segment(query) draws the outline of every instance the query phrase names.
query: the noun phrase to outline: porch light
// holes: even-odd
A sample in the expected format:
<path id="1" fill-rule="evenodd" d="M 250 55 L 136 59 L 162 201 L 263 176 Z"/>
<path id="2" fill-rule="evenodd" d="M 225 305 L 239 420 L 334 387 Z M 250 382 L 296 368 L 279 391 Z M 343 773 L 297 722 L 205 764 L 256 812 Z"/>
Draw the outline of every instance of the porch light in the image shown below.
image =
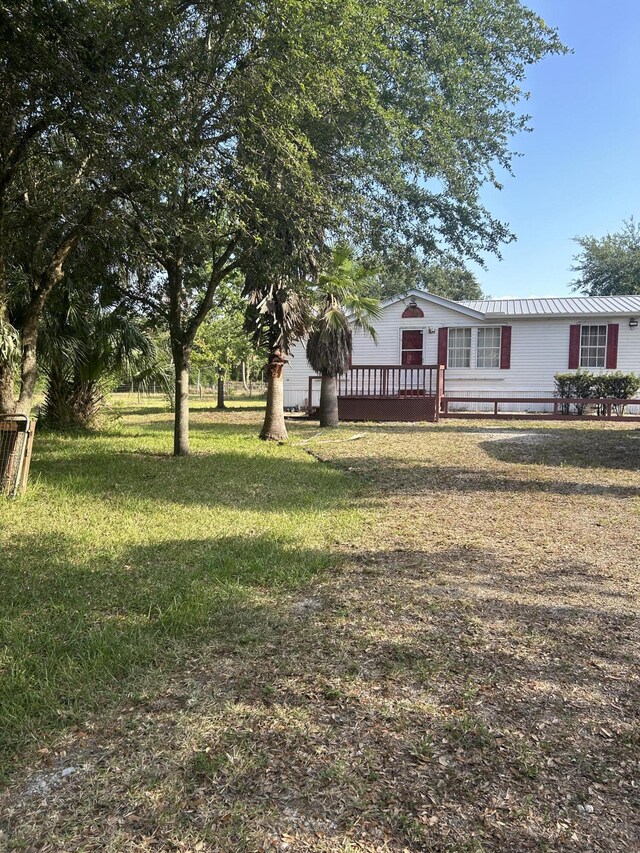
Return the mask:
<path id="1" fill-rule="evenodd" d="M 634 328 L 638 327 L 638 319 L 634 317 L 631 317 L 629 321 L 629 326 L 630 328 Z"/>

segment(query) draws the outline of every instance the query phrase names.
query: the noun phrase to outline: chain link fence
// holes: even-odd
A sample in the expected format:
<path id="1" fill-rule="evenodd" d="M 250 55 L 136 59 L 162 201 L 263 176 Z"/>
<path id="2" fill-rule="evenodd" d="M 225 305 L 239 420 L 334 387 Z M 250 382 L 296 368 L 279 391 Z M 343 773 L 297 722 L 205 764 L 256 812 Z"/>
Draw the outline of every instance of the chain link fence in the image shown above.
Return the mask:
<path id="1" fill-rule="evenodd" d="M 169 388 L 161 383 L 147 382 L 139 384 L 133 382 L 120 384 L 113 393 L 117 395 L 122 394 L 135 395 L 140 403 L 146 400 L 158 400 L 162 399 L 170 402 L 173 395 L 173 388 Z M 224 401 L 245 400 L 252 400 L 260 401 L 265 399 L 267 387 L 266 383 L 258 380 L 245 383 L 238 381 L 224 381 Z M 205 400 L 209 402 L 216 402 L 218 393 L 217 383 L 204 383 L 198 384 L 191 384 L 189 388 L 190 397 L 194 400 Z"/>

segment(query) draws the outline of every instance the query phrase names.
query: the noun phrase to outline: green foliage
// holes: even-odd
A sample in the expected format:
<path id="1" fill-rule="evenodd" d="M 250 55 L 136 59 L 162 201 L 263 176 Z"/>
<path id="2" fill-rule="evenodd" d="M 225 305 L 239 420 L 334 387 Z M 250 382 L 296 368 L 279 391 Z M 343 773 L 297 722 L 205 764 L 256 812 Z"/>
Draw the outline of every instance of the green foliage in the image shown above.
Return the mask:
<path id="1" fill-rule="evenodd" d="M 347 208 L 354 241 L 360 245 L 360 237 L 387 264 L 404 265 L 409 257 L 429 261 L 443 256 L 457 263 L 468 257 L 482 263 L 482 251 L 497 252 L 501 243 L 513 239 L 507 227 L 493 218 L 479 200 L 481 186 L 487 182 L 498 186 L 497 169 L 511 170 L 510 138 L 528 127 L 528 118 L 517 107 L 522 97 L 526 66 L 550 52 L 564 50 L 557 37 L 538 16 L 514 0 L 471 0 L 460 3 L 395 0 L 373 5 L 383 17 L 367 30 L 367 67 L 375 84 L 370 103 L 374 109 L 359 111 L 360 125 L 356 118 L 354 148 L 345 154 L 350 163 L 353 189 Z"/>
<path id="2" fill-rule="evenodd" d="M 117 292 L 113 290 L 107 274 L 99 269 L 97 252 L 80 255 L 82 263 L 76 265 L 47 305 L 40 332 L 39 365 L 46 378 L 46 392 L 41 416 L 44 423 L 54 428 L 87 427 L 94 424 L 106 393 L 118 380 L 129 379 L 134 373 L 156 362 L 156 352 L 153 340 L 140 321 L 131 317 Z M 87 264 L 93 264 L 93 278 Z"/>
<path id="3" fill-rule="evenodd" d="M 217 304 L 198 331 L 194 342 L 191 360 L 192 367 L 200 372 L 201 380 L 212 385 L 220 374 L 225 374 L 239 365 L 245 363 L 246 378 L 250 378 L 265 364 L 267 356 L 264 351 L 256 350 L 249 335 L 244 328 L 246 301 L 242 296 L 239 283 L 232 281 L 223 283 L 219 288 Z"/>
<path id="4" fill-rule="evenodd" d="M 585 370 L 578 370 L 574 373 L 556 373 L 554 377 L 555 387 L 555 396 L 570 398 L 581 398 L 581 399 L 594 397 L 595 384 L 594 386 L 595 375 Z M 561 408 L 563 414 L 570 414 L 573 405 L 575 412 L 580 415 L 584 413 L 588 404 L 563 404 Z"/>
<path id="5" fill-rule="evenodd" d="M 519 108 L 527 65 L 563 48 L 555 32 L 517 0 L 475 0 L 455 4 L 434 0 L 286 0 L 238 5 L 234 0 L 196 3 L 57 0 L 44 4 L 28 1 L 0 6 L 2 116 L 0 122 L 0 213 L 7 223 L 0 239 L 0 268 L 11 272 L 0 284 L 0 313 L 25 335 L 20 324 L 31 324 L 28 353 L 37 347 L 33 327 L 70 254 L 91 227 L 100 227 L 122 272 L 122 288 L 142 311 L 169 330 L 177 376 L 184 385 L 197 332 L 216 302 L 219 286 L 240 269 L 255 280 L 249 289 L 275 304 L 303 307 L 302 280 L 316 271 L 324 243 L 346 239 L 385 265 L 445 258 L 452 263 L 494 251 L 512 235 L 480 203 L 480 190 L 488 182 L 498 186 L 497 170 L 511 168 L 510 140 L 528 125 Z M 255 258 L 280 281 L 256 283 Z M 257 297 L 252 304 L 264 321 L 265 301 Z M 185 393 L 177 414 L 186 425 Z"/>
<path id="6" fill-rule="evenodd" d="M 20 341 L 18 332 L 12 325 L 0 316 L 0 361 L 10 366 L 14 365 L 19 358 L 20 350 Z"/>
<path id="7" fill-rule="evenodd" d="M 380 298 L 385 299 L 404 294 L 413 288 L 418 288 L 454 301 L 470 301 L 483 299 L 483 291 L 474 273 L 458 263 L 446 261 L 426 263 L 417 259 L 407 259 L 401 269 L 396 266 L 384 269 L 377 274 L 377 286 L 376 291 Z"/>
<path id="8" fill-rule="evenodd" d="M 640 376 L 633 373 L 625 373 L 621 371 L 617 371 L 612 373 L 602 374 L 596 377 L 595 385 L 598 396 L 619 399 L 629 399 L 634 397 L 640 389 Z"/>
<path id="9" fill-rule="evenodd" d="M 574 373 L 558 373 L 554 375 L 555 389 L 555 396 L 563 398 L 600 399 L 632 399 L 640 388 L 640 376 L 633 373 L 624 373 L 620 371 L 599 374 L 583 370 L 579 370 Z M 561 408 L 563 414 L 570 414 L 572 405 L 576 413 L 582 415 L 586 411 L 588 404 L 563 404 Z M 615 406 L 616 413 L 624 413 L 624 405 Z M 598 406 L 598 413 L 603 415 L 607 409 L 603 406 Z"/>
<path id="10" fill-rule="evenodd" d="M 430 292 L 454 301 L 470 301 L 482 299 L 483 295 L 482 289 L 473 272 L 460 266 L 444 265 L 433 265 L 425 271 L 424 282 L 425 289 Z"/>
<path id="11" fill-rule="evenodd" d="M 352 352 L 352 329 L 364 330 L 376 340 L 376 334 L 373 322 L 380 317 L 379 299 L 368 295 L 372 287 L 372 272 L 354 258 L 353 250 L 347 246 L 339 245 L 333 250 L 328 268 L 319 276 L 316 294 L 319 304 L 308 338 L 306 352 L 310 364 L 314 370 L 324 376 L 336 377 L 345 371 L 350 361 Z"/>
<path id="12" fill-rule="evenodd" d="M 632 218 L 624 222 L 622 229 L 618 232 L 599 238 L 589 236 L 579 237 L 575 240 L 581 248 L 581 252 L 574 258 L 575 263 L 572 270 L 580 275 L 573 283 L 575 289 L 592 296 L 607 296 L 631 294 L 640 294 L 640 227 Z"/>
<path id="13" fill-rule="evenodd" d="M 0 39 L 3 47 L 0 62 L 0 89 L 2 96 L 0 121 L 0 312 L 20 333 L 22 347 L 19 408 L 27 412 L 32 404 L 36 367 L 37 333 L 46 301 L 63 276 L 67 259 L 72 256 L 82 237 L 113 198 L 115 190 L 109 179 L 108 164 L 123 151 L 115 137 L 122 132 L 121 120 L 128 98 L 121 86 L 120 73 L 124 66 L 122 30 L 114 25 L 125 5 L 118 0 L 90 4 L 76 0 L 51 0 L 45 3 L 26 0 L 19 3 L 0 3 Z M 0 408 L 13 408 L 13 394 L 7 393 L 0 388 Z M 119 177 L 126 182 L 127 165 L 120 161 Z M 0 386 L 5 368 L 0 360 Z"/>

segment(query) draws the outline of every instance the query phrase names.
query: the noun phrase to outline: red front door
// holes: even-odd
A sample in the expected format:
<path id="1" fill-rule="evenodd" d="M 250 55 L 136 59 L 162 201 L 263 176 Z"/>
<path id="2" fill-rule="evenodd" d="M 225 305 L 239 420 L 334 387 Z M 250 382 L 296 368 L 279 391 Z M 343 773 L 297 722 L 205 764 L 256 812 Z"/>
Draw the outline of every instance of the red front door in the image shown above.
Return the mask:
<path id="1" fill-rule="evenodd" d="M 414 366 L 423 364 L 423 330 L 402 330 L 402 343 L 401 364 L 404 366 Z"/>

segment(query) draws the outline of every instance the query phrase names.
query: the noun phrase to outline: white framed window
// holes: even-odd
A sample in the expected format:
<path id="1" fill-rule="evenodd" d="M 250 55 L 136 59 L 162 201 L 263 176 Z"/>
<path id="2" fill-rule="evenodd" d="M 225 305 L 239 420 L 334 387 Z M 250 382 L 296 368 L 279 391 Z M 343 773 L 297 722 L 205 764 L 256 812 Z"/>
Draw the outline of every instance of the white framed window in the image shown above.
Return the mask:
<path id="1" fill-rule="evenodd" d="M 605 367 L 606 361 L 607 335 L 607 325 L 581 325 L 580 350 L 580 367 L 590 368 Z"/>
<path id="2" fill-rule="evenodd" d="M 447 365 L 451 368 L 468 368 L 471 364 L 471 327 L 464 327 L 462 328 L 449 328 L 448 333 L 448 342 Z"/>
<path id="3" fill-rule="evenodd" d="M 501 361 L 501 339 L 502 331 L 500 327 L 480 327 L 477 331 L 477 361 L 476 363 L 478 368 L 499 368 Z"/>

